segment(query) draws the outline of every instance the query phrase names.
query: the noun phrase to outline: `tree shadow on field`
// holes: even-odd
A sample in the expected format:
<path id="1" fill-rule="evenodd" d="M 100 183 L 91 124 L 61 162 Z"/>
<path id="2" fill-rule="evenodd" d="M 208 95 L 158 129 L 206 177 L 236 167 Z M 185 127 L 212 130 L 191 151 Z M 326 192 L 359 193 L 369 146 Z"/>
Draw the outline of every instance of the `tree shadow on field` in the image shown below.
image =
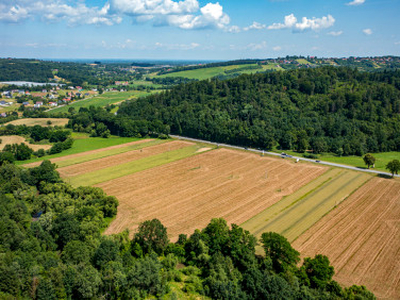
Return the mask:
<path id="1" fill-rule="evenodd" d="M 376 175 L 380 178 L 388 179 L 392 179 L 394 178 L 390 175 L 386 174 L 379 173 L 381 174 Z"/>

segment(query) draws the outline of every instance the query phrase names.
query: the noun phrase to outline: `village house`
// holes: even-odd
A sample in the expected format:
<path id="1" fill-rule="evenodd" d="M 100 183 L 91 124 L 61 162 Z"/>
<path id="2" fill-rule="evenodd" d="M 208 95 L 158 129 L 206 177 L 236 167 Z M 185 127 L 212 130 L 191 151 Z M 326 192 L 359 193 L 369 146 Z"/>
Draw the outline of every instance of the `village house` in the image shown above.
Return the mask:
<path id="1" fill-rule="evenodd" d="M 48 103 L 50 107 L 54 107 L 59 105 L 55 102 L 50 102 Z"/>
<path id="2" fill-rule="evenodd" d="M 39 101 L 34 104 L 34 108 L 40 108 L 43 104 L 43 102 Z"/>

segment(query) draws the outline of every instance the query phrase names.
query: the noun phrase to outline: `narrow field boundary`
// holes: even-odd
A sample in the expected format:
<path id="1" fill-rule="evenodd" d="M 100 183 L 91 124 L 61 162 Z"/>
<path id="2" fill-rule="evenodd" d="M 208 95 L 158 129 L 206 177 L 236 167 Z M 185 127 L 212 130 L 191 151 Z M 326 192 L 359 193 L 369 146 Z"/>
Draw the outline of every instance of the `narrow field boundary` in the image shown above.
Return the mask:
<path id="1" fill-rule="evenodd" d="M 93 185 L 135 173 L 141 171 L 179 160 L 196 154 L 196 151 L 200 148 L 196 144 L 179 149 L 166 152 L 141 159 L 131 161 L 114 166 L 72 177 L 64 179 L 74 186 L 86 185 L 85 186 Z"/>
<path id="2" fill-rule="evenodd" d="M 291 195 L 283 199 L 258 215 L 242 224 L 243 228 L 258 236 L 265 232 L 272 231 L 283 235 L 291 242 L 292 242 L 325 215 L 333 209 L 367 181 L 372 177 L 366 174 L 337 169 L 332 169 Z"/>

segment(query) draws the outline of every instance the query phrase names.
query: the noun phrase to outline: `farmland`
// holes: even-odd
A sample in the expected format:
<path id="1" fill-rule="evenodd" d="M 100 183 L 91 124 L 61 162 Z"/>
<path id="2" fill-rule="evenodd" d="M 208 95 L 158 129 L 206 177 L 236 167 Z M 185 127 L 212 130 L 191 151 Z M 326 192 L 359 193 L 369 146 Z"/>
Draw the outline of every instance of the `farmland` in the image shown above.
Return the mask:
<path id="1" fill-rule="evenodd" d="M 107 234 L 120 232 L 127 228 L 134 230 L 140 222 L 156 217 L 168 228 L 169 235 L 174 239 L 180 233 L 192 233 L 195 229 L 204 227 L 212 218 L 223 217 L 230 223 L 240 224 L 277 202 L 284 196 L 289 194 L 325 172 L 326 168 L 314 165 L 296 164 L 292 162 L 264 157 L 244 152 L 222 149 L 218 149 L 166 164 L 116 179 L 98 184 L 106 193 L 116 196 L 119 200 L 120 204 L 117 216 L 106 231 Z"/>
<path id="2" fill-rule="evenodd" d="M 10 135 L 12 136 L 0 136 L 0 138 L 2 141 L 0 145 L 0 150 L 2 150 L 6 144 L 17 144 L 24 143 L 28 145 L 29 147 L 35 151 L 42 149 L 47 150 L 51 148 L 51 145 L 45 144 L 40 144 L 42 145 L 36 144 L 30 144 L 24 137 L 15 135 Z"/>
<path id="3" fill-rule="evenodd" d="M 99 107 L 103 107 L 109 104 L 113 104 L 130 99 L 143 96 L 150 95 L 146 92 L 132 91 L 128 91 L 126 92 L 106 92 L 100 95 L 95 97 L 82 100 L 57 108 L 53 109 L 48 113 L 52 114 L 57 113 L 68 112 L 68 109 L 72 107 L 79 111 L 79 108 L 92 106 Z"/>
<path id="4" fill-rule="evenodd" d="M 111 147 L 132 142 L 140 140 L 138 138 L 124 137 L 117 137 L 113 136 L 109 138 L 105 139 L 100 137 L 90 137 L 86 134 L 80 136 L 74 140 L 72 147 L 60 153 L 47 156 L 39 158 L 35 158 L 25 161 L 16 162 L 19 164 L 24 164 L 24 165 L 32 163 L 39 162 L 39 163 L 45 159 L 52 160 L 52 159 L 66 156 L 74 154 L 82 153 L 86 152 L 96 150 L 103 151 L 103 148 Z M 75 133 L 73 133 L 71 137 L 75 138 Z"/>
<path id="5" fill-rule="evenodd" d="M 9 122 L 3 125 L 5 126 L 9 124 L 16 125 L 20 125 L 33 126 L 37 125 L 42 126 L 64 126 L 68 123 L 69 119 L 65 118 L 27 118 L 23 119 L 19 119 Z"/>
<path id="6" fill-rule="evenodd" d="M 264 232 L 272 231 L 283 235 L 291 242 L 304 232 L 321 218 L 345 199 L 356 189 L 372 176 L 362 173 L 353 172 L 337 169 L 332 169 L 301 189 L 280 201 L 255 217 L 242 224 L 243 227 L 259 237 Z"/>
<path id="7" fill-rule="evenodd" d="M 116 145 L 52 159 L 65 181 L 77 186 L 84 184 L 100 187 L 109 195 L 116 196 L 119 201 L 118 213 L 104 233 L 115 234 L 129 228 L 131 237 L 140 223 L 157 217 L 167 228 L 170 239 L 175 242 L 180 233 L 192 234 L 194 230 L 205 227 L 212 218 L 222 217 L 230 224 L 238 224 L 258 237 L 264 232 L 274 231 L 284 235 L 305 258 L 319 253 L 327 255 L 336 271 L 335 280 L 344 285 L 354 284 L 364 285 L 382 298 L 398 298 L 400 273 L 398 263 L 400 248 L 398 218 L 400 214 L 400 182 L 374 177 L 365 173 L 326 167 L 318 164 L 298 163 L 288 159 L 265 157 L 253 153 L 222 148 L 216 149 L 206 145 L 177 140 L 140 139 Z"/>
<path id="8" fill-rule="evenodd" d="M 400 228 L 399 224 L 400 208 L 400 181 L 395 181 L 375 178 L 359 189 L 329 214 L 323 218 L 295 241 L 293 245 L 304 256 L 313 256 L 319 252 L 328 256 L 336 272 L 334 279 L 343 285 L 362 284 L 375 293 L 378 298 L 400 299 L 400 266 L 399 262 L 400 256 Z"/>
<path id="9" fill-rule="evenodd" d="M 259 69 L 257 64 L 248 64 L 246 65 L 235 65 L 216 67 L 198 68 L 200 69 L 189 70 L 169 73 L 157 76 L 155 76 L 160 78 L 171 77 L 182 77 L 191 79 L 195 79 L 202 80 L 211 78 L 216 76 L 225 75 L 231 73 L 243 74 L 248 73 L 254 73 L 264 71 L 270 69 L 275 69 L 277 68 L 274 64 L 262 66 L 259 67 Z"/>

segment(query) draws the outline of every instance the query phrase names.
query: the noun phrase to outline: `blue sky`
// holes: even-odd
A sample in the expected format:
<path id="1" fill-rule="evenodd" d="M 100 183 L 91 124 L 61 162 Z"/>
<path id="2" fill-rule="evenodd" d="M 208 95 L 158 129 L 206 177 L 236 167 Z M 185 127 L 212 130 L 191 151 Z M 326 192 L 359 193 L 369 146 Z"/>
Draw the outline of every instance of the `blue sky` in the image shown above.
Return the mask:
<path id="1" fill-rule="evenodd" d="M 208 1 L 196 0 L 39 0 L 0 0 L 0 57 L 49 58 L 94 58 L 147 59 L 181 59 L 224 60 L 250 58 L 270 58 L 294 55 L 329 57 L 400 55 L 400 0 L 231 0 Z"/>

